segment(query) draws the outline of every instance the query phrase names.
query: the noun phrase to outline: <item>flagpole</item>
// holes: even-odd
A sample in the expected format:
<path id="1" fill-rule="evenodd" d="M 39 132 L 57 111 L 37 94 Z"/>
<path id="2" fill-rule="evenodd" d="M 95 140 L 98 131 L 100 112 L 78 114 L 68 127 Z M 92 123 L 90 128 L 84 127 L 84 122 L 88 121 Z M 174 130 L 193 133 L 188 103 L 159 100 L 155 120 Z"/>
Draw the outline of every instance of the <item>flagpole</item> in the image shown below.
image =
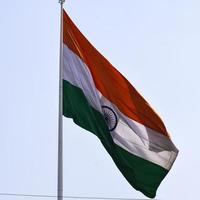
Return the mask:
<path id="1" fill-rule="evenodd" d="M 63 200 L 63 83 L 62 79 L 63 69 L 63 5 L 65 1 L 66 0 L 59 0 L 60 6 L 60 52 L 59 71 L 59 105 L 58 124 L 58 158 L 57 185 L 57 200 Z"/>

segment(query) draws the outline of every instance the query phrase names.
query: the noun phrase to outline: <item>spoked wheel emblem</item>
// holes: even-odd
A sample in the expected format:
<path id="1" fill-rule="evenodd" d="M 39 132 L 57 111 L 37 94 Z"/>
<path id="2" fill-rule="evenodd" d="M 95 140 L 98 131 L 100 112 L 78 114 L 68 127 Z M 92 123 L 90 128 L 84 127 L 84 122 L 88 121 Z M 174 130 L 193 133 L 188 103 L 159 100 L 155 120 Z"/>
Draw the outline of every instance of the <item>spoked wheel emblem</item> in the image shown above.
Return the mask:
<path id="1" fill-rule="evenodd" d="M 102 107 L 104 118 L 108 127 L 109 131 L 113 131 L 116 127 L 117 125 L 117 120 L 118 122 L 117 117 L 117 116 L 115 112 L 114 113 L 113 109 L 107 106 L 102 106 Z"/>

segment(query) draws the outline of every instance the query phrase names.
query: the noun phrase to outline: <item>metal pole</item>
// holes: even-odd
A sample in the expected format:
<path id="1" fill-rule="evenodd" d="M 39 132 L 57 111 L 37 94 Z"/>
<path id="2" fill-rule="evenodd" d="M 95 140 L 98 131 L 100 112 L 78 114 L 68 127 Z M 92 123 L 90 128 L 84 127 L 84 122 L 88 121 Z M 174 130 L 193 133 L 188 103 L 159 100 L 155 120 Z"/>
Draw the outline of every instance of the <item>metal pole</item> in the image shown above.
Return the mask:
<path id="1" fill-rule="evenodd" d="M 58 174 L 57 187 L 57 200 L 63 200 L 63 117 L 63 82 L 62 78 L 63 70 L 63 3 L 66 1 L 64 0 L 59 0 L 60 6 L 60 55 L 59 74 L 59 106 L 58 125 L 58 169 L 57 176 Z"/>

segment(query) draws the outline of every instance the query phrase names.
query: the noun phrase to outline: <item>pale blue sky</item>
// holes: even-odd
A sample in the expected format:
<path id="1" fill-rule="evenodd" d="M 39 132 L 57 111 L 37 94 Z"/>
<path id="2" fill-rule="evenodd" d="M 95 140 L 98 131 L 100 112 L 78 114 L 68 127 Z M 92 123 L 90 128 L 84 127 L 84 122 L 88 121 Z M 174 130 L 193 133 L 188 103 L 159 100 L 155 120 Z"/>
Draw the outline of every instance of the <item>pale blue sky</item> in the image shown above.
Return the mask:
<path id="1" fill-rule="evenodd" d="M 200 164 L 199 147 L 200 94 L 199 89 L 200 81 L 199 77 L 200 73 L 200 27 L 199 23 L 200 15 L 200 0 L 195 0 L 116 0 L 67 0 L 64 6 L 72 19 L 83 33 L 93 44 L 137 89 L 149 102 L 160 115 L 164 121 L 180 153 L 172 169 L 159 188 L 157 195 L 158 199 L 168 200 L 197 199 L 199 192 L 199 172 Z M 59 4 L 55 1 L 39 1 L 14 0 L 10 1 L 2 1 L 0 8 L 0 89 L 1 93 L 0 104 L 0 127 L 0 193 L 23 193 L 56 195 L 57 165 L 57 130 L 58 88 L 59 38 Z M 131 187 L 119 172 L 108 155 L 95 136 L 73 124 L 72 120 L 64 118 L 64 195 L 71 195 L 144 198 L 142 194 Z M 4 197 L 0 196 L 0 200 L 15 200 L 38 199 L 40 198 Z"/>

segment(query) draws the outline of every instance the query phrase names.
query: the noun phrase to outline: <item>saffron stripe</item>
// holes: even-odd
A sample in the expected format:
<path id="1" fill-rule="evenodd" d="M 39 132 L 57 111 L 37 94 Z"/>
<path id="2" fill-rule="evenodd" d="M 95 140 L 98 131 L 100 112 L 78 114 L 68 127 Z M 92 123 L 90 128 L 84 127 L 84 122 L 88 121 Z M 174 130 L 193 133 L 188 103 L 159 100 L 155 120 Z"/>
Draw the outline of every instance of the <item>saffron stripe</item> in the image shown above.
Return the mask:
<path id="1" fill-rule="evenodd" d="M 161 119 L 140 94 L 136 90 L 126 79 L 122 74 L 118 71 L 97 51 L 82 34 L 64 11 L 63 20 L 64 20 L 63 29 L 64 36 L 63 37 L 64 43 L 87 65 L 90 71 L 94 81 L 96 87 L 101 93 L 105 97 L 111 102 L 116 105 L 121 112 L 125 115 L 134 120 L 148 127 L 169 138 L 169 135 Z M 122 93 L 118 91 L 124 91 Z"/>

